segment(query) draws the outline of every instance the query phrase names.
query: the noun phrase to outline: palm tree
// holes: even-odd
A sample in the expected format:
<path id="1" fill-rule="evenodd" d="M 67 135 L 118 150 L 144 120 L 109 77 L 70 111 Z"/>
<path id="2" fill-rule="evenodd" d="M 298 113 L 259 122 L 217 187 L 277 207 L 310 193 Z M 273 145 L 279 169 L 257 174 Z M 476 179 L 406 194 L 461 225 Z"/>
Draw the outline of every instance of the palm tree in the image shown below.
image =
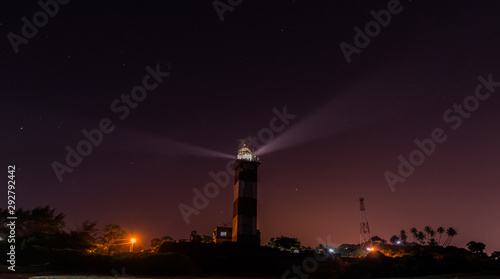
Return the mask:
<path id="1" fill-rule="evenodd" d="M 445 231 L 445 230 L 444 228 L 440 226 L 440 227 L 437 228 L 437 232 L 439 235 L 438 246 L 440 243 L 442 235 Z"/>
<path id="2" fill-rule="evenodd" d="M 407 244 L 407 239 L 408 237 L 406 232 L 404 229 L 400 231 L 400 235 L 399 236 L 405 246 L 406 242 Z"/>
<path id="3" fill-rule="evenodd" d="M 424 229 L 424 230 L 426 233 L 427 243 L 430 244 L 432 243 L 433 245 L 435 244 L 435 240 L 434 237 L 436 232 L 429 226 L 426 226 Z"/>
<path id="4" fill-rule="evenodd" d="M 426 226 L 425 225 L 424 230 L 426 234 L 426 239 L 429 240 L 430 236 L 430 231 L 431 233 L 432 229 L 430 226 Z"/>
<path id="5" fill-rule="evenodd" d="M 438 246 L 438 244 L 435 238 L 431 238 L 429 242 L 428 243 L 429 246 Z"/>
<path id="6" fill-rule="evenodd" d="M 457 235 L 457 231 L 452 227 L 449 227 L 446 231 L 446 232 L 448 236 L 448 237 L 444 243 L 443 246 L 445 247 L 449 246 L 453 237 Z"/>
<path id="7" fill-rule="evenodd" d="M 418 230 L 414 227 L 413 226 L 410 230 L 411 234 L 412 233 L 414 243 L 416 241 L 418 234 Z"/>
<path id="8" fill-rule="evenodd" d="M 425 243 L 425 236 L 424 232 L 420 231 L 417 234 L 416 239 L 421 243 L 419 244 L 424 245 Z"/>

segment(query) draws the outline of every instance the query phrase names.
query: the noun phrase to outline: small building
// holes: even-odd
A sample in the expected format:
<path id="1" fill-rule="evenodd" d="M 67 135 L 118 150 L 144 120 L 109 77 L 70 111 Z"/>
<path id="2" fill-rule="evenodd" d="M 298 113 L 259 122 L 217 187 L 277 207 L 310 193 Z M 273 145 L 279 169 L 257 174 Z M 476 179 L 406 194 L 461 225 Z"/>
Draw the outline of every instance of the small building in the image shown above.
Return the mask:
<path id="1" fill-rule="evenodd" d="M 213 242 L 217 244 L 222 243 L 227 241 L 231 242 L 232 240 L 232 228 L 228 227 L 217 227 L 214 229 L 213 236 Z"/>

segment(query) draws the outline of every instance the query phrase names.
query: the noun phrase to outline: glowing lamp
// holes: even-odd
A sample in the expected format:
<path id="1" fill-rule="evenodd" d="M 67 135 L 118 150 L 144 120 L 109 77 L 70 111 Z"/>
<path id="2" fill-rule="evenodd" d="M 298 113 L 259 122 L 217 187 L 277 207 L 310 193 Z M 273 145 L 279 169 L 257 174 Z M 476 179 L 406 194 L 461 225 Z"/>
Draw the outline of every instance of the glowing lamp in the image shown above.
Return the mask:
<path id="1" fill-rule="evenodd" d="M 253 157 L 253 154 L 249 147 L 248 147 L 246 143 L 243 143 L 241 148 L 238 151 L 237 158 L 241 160 L 247 160 L 251 161 Z"/>
<path id="2" fill-rule="evenodd" d="M 241 147 L 238 151 L 237 155 L 237 159 L 241 160 L 245 160 L 250 161 L 260 162 L 259 158 L 255 156 L 254 156 L 252 151 L 246 143 L 242 143 Z"/>

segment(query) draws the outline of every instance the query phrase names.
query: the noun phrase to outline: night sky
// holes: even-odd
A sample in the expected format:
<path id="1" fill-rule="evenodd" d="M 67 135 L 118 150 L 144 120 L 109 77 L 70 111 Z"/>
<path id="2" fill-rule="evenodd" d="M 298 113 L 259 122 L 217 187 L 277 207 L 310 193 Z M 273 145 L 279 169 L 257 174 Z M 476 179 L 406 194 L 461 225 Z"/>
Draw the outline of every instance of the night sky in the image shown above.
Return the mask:
<path id="1" fill-rule="evenodd" d="M 388 239 L 402 229 L 453 226 L 459 233 L 450 244 L 462 247 L 469 241 L 485 242 L 487 253 L 500 249 L 500 178 L 499 165 L 500 117 L 500 39 L 499 2 L 495 1 L 314 1 L 218 1 L 220 10 L 229 7 L 220 17 L 212 1 L 61 1 L 56 12 L 44 19 L 41 6 L 35 1 L 7 1 L 0 10 L 1 131 L 0 164 L 6 182 L 8 164 L 16 164 L 17 206 L 27 209 L 48 204 L 66 215 L 67 226 L 73 229 L 86 219 L 97 221 L 100 228 L 112 222 L 133 233 L 146 249 L 152 238 L 169 235 L 176 239 L 187 239 L 191 230 L 210 235 L 214 227 L 232 223 L 233 179 L 217 194 L 186 223 L 178 205 L 193 206 L 194 189 L 201 191 L 214 180 L 209 173 L 225 172 L 228 161 L 235 158 L 240 138 L 257 137 L 260 160 L 258 192 L 258 225 L 264 245 L 270 238 L 282 235 L 299 238 L 306 247 L 319 245 L 318 238 L 335 245 L 359 242 L 359 198 L 363 195 L 372 234 Z M 101 121 L 114 130 L 103 133 L 102 141 L 89 152 L 59 179 L 53 167 L 55 163 L 66 165 L 67 147 L 74 149 L 87 138 L 82 131 L 99 129 Z M 404 177 L 398 171 L 400 157 L 418 164 L 411 175 L 403 166 Z M 394 11 L 382 26 L 373 22 L 375 14 L 388 9 Z M 24 28 L 29 38 L 23 35 L 24 16 L 30 23 L 38 12 L 38 30 Z M 415 140 L 426 142 L 429 156 L 418 150 Z M 386 180 L 387 172 L 400 176 L 391 188 Z M 122 96 L 130 98 L 132 90 L 141 101 L 126 103 Z M 151 90 L 139 91 L 147 74 Z M 340 44 L 349 45 L 352 53 L 344 56 Z M 373 36 L 364 41 L 366 24 Z M 428 143 L 433 136 L 442 143 Z M 6 207 L 5 191 L 0 208 Z"/>

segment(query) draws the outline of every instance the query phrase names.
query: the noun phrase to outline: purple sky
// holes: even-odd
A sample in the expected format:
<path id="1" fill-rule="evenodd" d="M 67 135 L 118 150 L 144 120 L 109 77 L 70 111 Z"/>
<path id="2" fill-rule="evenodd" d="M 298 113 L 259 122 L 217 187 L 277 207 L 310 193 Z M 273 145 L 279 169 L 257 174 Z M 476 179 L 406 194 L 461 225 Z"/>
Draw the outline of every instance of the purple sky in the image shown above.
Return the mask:
<path id="1" fill-rule="evenodd" d="M 208 173 L 224 171 L 231 155 L 235 157 L 239 139 L 261 135 L 276 115 L 273 109 L 295 115 L 261 150 L 258 191 L 258 226 L 262 233 L 262 245 L 278 235 L 297 237 L 307 246 L 317 246 L 319 237 L 334 244 L 359 242 L 359 198 L 363 195 L 372 234 L 388 239 L 402 229 L 452 226 L 459 232 L 451 244 L 463 247 L 470 241 L 484 242 L 488 253 L 500 249 L 500 210 L 499 165 L 500 85 L 482 86 L 475 96 L 480 77 L 500 82 L 498 1 L 438 2 L 402 1 L 388 23 L 347 61 L 339 45 L 343 42 L 354 46 L 355 27 L 363 28 L 374 19 L 370 11 L 379 13 L 394 1 L 334 1 L 314 2 L 298 0 L 292 1 L 244 1 L 223 14 L 222 23 L 212 2 L 154 1 L 70 2 L 59 6 L 59 11 L 15 52 L 8 34 L 22 36 L 23 16 L 30 20 L 42 8 L 35 2 L 3 4 L 0 14 L 1 51 L 0 55 L 2 140 L 0 144 L 0 168 L 16 163 L 17 207 L 30 208 L 48 204 L 66 215 L 67 226 L 74 228 L 85 219 L 97 220 L 100 228 L 113 222 L 132 232 L 146 248 L 151 238 L 169 235 L 176 239 L 188 238 L 190 230 L 209 235 L 214 227 L 231 223 L 233 186 L 223 187 L 187 225 L 178 208 L 181 203 L 192 206 L 193 192 L 214 181 Z M 115 126 L 70 173 L 64 173 L 60 183 L 52 167 L 54 160 L 65 165 L 66 145 L 74 149 L 85 137 L 81 131 L 96 129 L 105 117 Z M 383 174 L 388 171 L 398 175 L 399 155 L 407 159 L 417 147 L 413 141 L 428 139 L 437 127 L 447 136 L 413 173 L 391 190 Z M 142 85 L 149 67 L 170 73 L 126 115 L 111 108 L 115 99 L 123 107 L 122 94 L 129 95 L 135 86 Z M 462 113 L 453 104 L 465 105 Z"/>

